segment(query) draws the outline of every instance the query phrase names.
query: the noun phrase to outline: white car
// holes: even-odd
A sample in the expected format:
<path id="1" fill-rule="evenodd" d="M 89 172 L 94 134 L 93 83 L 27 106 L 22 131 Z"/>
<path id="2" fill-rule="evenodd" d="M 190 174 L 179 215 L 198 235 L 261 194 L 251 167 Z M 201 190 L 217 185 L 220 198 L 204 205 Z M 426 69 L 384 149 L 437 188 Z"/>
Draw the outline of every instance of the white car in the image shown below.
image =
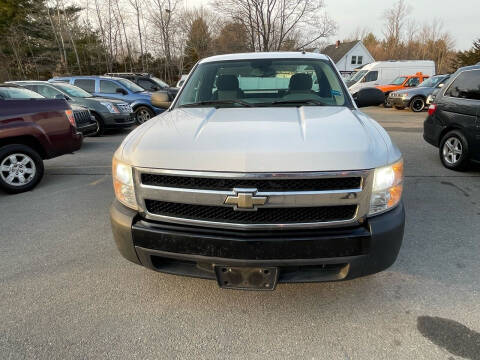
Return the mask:
<path id="1" fill-rule="evenodd" d="M 402 241 L 405 215 L 402 199 L 403 165 L 401 153 L 381 126 L 357 107 L 383 103 L 384 95 L 379 89 L 362 89 L 353 100 L 331 60 L 324 55 L 301 52 L 278 52 L 223 55 L 203 59 L 193 69 L 188 81 L 171 104 L 163 93 L 152 94 L 152 103 L 168 110 L 134 130 L 114 153 L 113 178 L 116 198 L 111 207 L 111 219 L 114 237 L 122 255 L 129 260 L 160 272 L 215 279 L 222 288 L 273 290 L 278 282 L 326 281 L 350 279 L 384 270 L 395 261 Z"/>

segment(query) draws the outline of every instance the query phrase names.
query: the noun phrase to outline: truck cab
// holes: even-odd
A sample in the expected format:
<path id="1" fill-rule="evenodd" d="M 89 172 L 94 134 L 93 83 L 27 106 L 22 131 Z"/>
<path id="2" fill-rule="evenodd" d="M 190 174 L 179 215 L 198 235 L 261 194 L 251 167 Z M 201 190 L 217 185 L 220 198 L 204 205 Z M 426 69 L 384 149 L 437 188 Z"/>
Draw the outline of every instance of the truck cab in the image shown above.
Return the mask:
<path id="1" fill-rule="evenodd" d="M 326 55 L 302 52 L 277 52 L 222 55 L 206 58 L 196 64 L 174 101 L 170 103 L 166 94 L 159 93 L 152 96 L 153 103 L 168 110 L 131 132 L 113 156 L 113 181 L 115 196 L 110 212 L 113 234 L 120 253 L 128 260 L 156 271 L 216 280 L 221 288 L 271 290 L 279 283 L 347 280 L 384 270 L 395 262 L 402 241 L 405 213 L 401 197 L 403 186 L 403 162 L 401 153 L 381 126 L 358 108 L 383 103 L 384 95 L 376 88 L 363 89 L 352 98 L 333 63 Z"/>

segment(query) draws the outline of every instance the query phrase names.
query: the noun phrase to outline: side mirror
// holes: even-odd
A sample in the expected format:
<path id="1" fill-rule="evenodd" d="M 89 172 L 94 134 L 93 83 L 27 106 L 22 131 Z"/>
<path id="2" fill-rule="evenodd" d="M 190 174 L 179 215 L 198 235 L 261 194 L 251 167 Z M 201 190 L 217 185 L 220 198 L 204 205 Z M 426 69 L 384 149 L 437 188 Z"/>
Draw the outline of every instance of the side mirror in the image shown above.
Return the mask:
<path id="1" fill-rule="evenodd" d="M 66 96 L 62 94 L 57 94 L 53 97 L 56 99 L 68 100 L 70 99 Z"/>
<path id="2" fill-rule="evenodd" d="M 152 85 L 151 90 L 156 91 L 158 91 L 162 89 L 158 86 L 153 86 Z"/>
<path id="3" fill-rule="evenodd" d="M 123 95 L 127 95 L 127 91 L 121 88 L 117 88 L 116 91 L 116 93 L 122 94 Z"/>
<path id="4" fill-rule="evenodd" d="M 165 92 L 156 92 L 151 95 L 151 101 L 153 106 L 166 109 L 170 107 L 171 103 L 169 99 L 168 94 Z"/>
<path id="5" fill-rule="evenodd" d="M 385 103 L 385 94 L 380 90 L 376 88 L 372 88 L 363 88 L 358 91 L 353 97 L 356 104 L 359 108 L 371 106 L 377 106 Z"/>

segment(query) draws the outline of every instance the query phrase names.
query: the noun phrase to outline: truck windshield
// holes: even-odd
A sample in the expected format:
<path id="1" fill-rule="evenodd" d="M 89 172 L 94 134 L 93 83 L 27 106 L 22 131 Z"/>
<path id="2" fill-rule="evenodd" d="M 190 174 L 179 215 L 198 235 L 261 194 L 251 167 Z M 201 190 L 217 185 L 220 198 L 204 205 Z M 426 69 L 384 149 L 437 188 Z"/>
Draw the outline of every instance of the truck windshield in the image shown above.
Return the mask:
<path id="1" fill-rule="evenodd" d="M 68 84 L 64 84 L 56 83 L 53 85 L 58 88 L 60 90 L 66 93 L 70 96 L 72 97 L 89 98 L 93 97 L 91 94 L 80 88 L 76 86 Z"/>
<path id="2" fill-rule="evenodd" d="M 396 78 L 389 84 L 392 85 L 402 85 L 405 80 L 408 78 L 404 76 L 401 76 Z"/>
<path id="3" fill-rule="evenodd" d="M 124 86 L 129 90 L 135 93 L 146 91 L 131 81 L 126 79 L 116 79 L 117 82 L 122 84 Z"/>
<path id="4" fill-rule="evenodd" d="M 360 70 L 350 78 L 347 80 L 352 84 L 357 82 L 361 79 L 362 79 L 364 75 L 369 71 L 367 70 Z"/>
<path id="5" fill-rule="evenodd" d="M 45 97 L 33 91 L 26 89 L 22 88 L 8 87 L 0 87 L 0 98 L 5 99 L 30 99 L 43 98 Z"/>
<path id="6" fill-rule="evenodd" d="M 176 106 L 213 106 L 218 105 L 223 107 L 252 106 L 298 106 L 302 105 L 315 106 L 343 106 L 346 101 L 346 95 L 336 72 L 328 61 L 317 59 L 294 59 L 255 59 L 209 62 L 201 64 L 196 68 L 181 94 Z"/>

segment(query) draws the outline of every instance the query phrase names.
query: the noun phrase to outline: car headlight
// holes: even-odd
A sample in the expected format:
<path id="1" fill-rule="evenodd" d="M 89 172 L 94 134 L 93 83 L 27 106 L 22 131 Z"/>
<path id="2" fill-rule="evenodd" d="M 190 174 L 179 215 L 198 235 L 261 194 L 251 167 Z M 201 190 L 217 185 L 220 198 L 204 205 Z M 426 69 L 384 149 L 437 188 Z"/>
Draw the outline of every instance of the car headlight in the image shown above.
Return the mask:
<path id="1" fill-rule="evenodd" d="M 133 171 L 132 167 L 113 158 L 112 167 L 112 173 L 114 190 L 116 198 L 123 204 L 128 207 L 137 211 L 138 207 L 135 194 L 133 178 Z"/>
<path id="2" fill-rule="evenodd" d="M 375 169 L 370 205 L 369 216 L 380 214 L 396 206 L 400 202 L 403 189 L 403 159 L 400 159 L 399 161 L 393 164 Z"/>
<path id="3" fill-rule="evenodd" d="M 407 98 L 408 97 L 408 93 L 403 93 L 402 96 L 403 98 Z"/>
<path id="4" fill-rule="evenodd" d="M 121 112 L 111 103 L 107 102 L 101 102 L 102 105 L 106 107 L 109 111 L 111 113 L 117 113 Z"/>

